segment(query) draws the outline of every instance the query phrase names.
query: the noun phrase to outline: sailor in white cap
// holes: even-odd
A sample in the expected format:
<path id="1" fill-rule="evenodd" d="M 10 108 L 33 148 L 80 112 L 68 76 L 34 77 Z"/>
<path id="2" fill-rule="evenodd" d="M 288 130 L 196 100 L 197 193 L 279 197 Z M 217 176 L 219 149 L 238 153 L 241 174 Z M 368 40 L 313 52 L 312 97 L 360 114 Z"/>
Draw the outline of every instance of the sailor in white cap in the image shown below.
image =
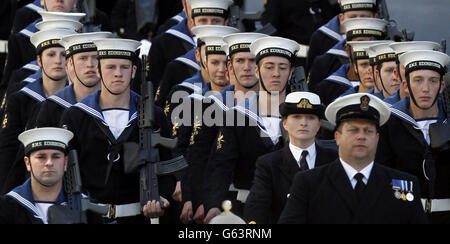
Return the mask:
<path id="1" fill-rule="evenodd" d="M 278 222 L 282 224 L 378 224 L 418 224 L 427 222 L 419 197 L 420 192 L 417 177 L 380 165 L 375 159 L 379 136 L 378 129 L 388 121 L 390 114 L 388 106 L 380 99 L 368 93 L 358 93 L 339 98 L 327 107 L 325 115 L 328 120 L 336 126 L 335 136 L 336 142 L 339 147 L 339 159 L 322 167 L 299 173 L 294 178 L 290 192 L 290 196 Z M 408 195 L 407 199 L 396 198 L 395 190 L 402 190 Z M 402 182 L 402 189 L 397 189 L 398 182 Z"/>
<path id="2" fill-rule="evenodd" d="M 211 25 L 219 25 L 226 26 L 227 24 L 226 20 L 228 15 L 228 9 L 232 2 L 231 0 L 186 0 L 184 4 L 187 18 L 157 37 L 152 42 L 152 46 L 149 52 L 149 69 L 150 67 L 149 79 L 153 82 L 155 91 L 158 87 L 162 79 L 168 63 L 177 58 L 182 56 L 197 46 L 192 28 L 196 26 Z M 196 62 L 194 58 L 189 60 Z M 174 72 L 172 70 L 168 72 Z"/>
<path id="3" fill-rule="evenodd" d="M 195 76 L 199 79 L 200 77 L 204 82 L 209 82 L 210 78 L 206 69 L 205 60 L 206 54 L 205 43 L 202 39 L 207 36 L 215 36 L 222 37 L 229 34 L 239 32 L 238 29 L 231 27 L 219 25 L 205 25 L 192 28 L 192 32 L 197 40 L 196 47 L 188 52 L 184 55 L 177 58 L 168 64 L 165 71 L 156 94 L 156 100 L 155 104 L 162 107 L 167 107 L 167 104 L 170 104 L 170 99 L 169 95 L 175 91 L 172 89 L 177 89 L 177 84 L 185 87 L 182 83 Z M 203 83 L 198 80 L 193 83 Z M 177 69 L 177 73 L 173 71 Z M 189 84 L 186 88 L 190 88 Z"/>
<path id="4" fill-rule="evenodd" d="M 93 42 L 94 39 L 99 39 L 111 37 L 113 33 L 107 32 L 96 32 L 92 33 L 83 33 L 64 36 L 60 42 L 65 48 L 67 63 L 67 69 L 68 73 L 73 73 L 72 84 L 66 87 L 52 96 L 42 103 L 37 119 L 36 124 L 37 127 L 59 126 L 60 119 L 65 109 L 80 101 L 101 87 L 100 78 L 96 73 L 98 64 L 97 55 L 97 48 Z"/>
<path id="5" fill-rule="evenodd" d="M 425 41 L 410 41 L 408 42 L 399 42 L 391 43 L 389 46 L 395 51 L 397 59 L 396 58 L 397 67 L 394 71 L 397 77 L 401 82 L 405 81 L 405 67 L 399 62 L 398 57 L 402 54 L 408 51 L 421 50 L 429 50 L 440 51 L 440 44 L 435 42 Z M 408 90 L 401 86 L 399 90 L 394 94 L 384 100 L 386 102 L 391 105 L 399 101 L 408 95 Z"/>
<path id="6" fill-rule="evenodd" d="M 305 47 L 292 40 L 278 37 L 264 37 L 256 40 L 250 45 L 250 51 L 256 56 L 256 64 L 255 73 L 259 80 L 260 88 L 259 93 L 243 101 L 227 112 L 226 118 L 235 118 L 226 122 L 226 126 L 221 127 L 217 139 L 214 155 L 210 162 L 212 171 L 209 176 L 208 185 L 208 192 L 205 207 L 206 216 L 204 222 L 208 223 L 212 218 L 220 213 L 219 206 L 226 197 L 231 182 L 238 190 L 236 199 L 227 199 L 233 201 L 233 207 L 238 214 L 242 216 L 243 206 L 246 200 L 252 182 L 256 159 L 263 154 L 282 148 L 284 142 L 281 136 L 281 119 L 278 109 L 279 104 L 285 99 L 287 85 L 294 69 L 294 60 L 296 56 L 305 56 L 307 51 Z"/>
<path id="7" fill-rule="evenodd" d="M 68 159 L 66 155 L 69 141 L 73 138 L 73 133 L 64 128 L 45 128 L 31 129 L 20 134 L 18 138 L 25 148 L 25 157 L 21 160 L 23 165 L 25 160 L 26 170 L 30 173 L 30 178 L 25 181 L 22 185 L 16 187 L 4 196 L 0 197 L 0 223 L 5 224 L 47 224 L 47 209 L 54 204 L 66 204 L 66 198 L 63 188 L 63 177 L 67 167 Z"/>
<path id="8" fill-rule="evenodd" d="M 311 35 L 310 48 L 308 52 L 308 57 L 306 71 L 308 71 L 312 66 L 315 58 L 323 54 L 333 47 L 337 43 L 345 38 L 345 29 L 341 23 L 347 19 L 364 17 L 368 18 L 373 17 L 377 17 L 376 10 L 376 0 L 340 0 L 339 2 L 341 9 L 341 13 L 332 18 L 328 23 L 319 28 Z"/>
<path id="9" fill-rule="evenodd" d="M 289 136 L 289 144 L 287 144 L 280 150 L 262 156 L 256 161 L 255 177 L 248 198 L 246 202 L 244 215 L 247 222 L 253 222 L 257 224 L 275 224 L 278 220 L 287 200 L 292 180 L 297 172 L 304 171 L 327 164 L 337 159 L 337 150 L 325 147 L 316 142 L 316 135 L 320 128 L 321 121 L 324 117 L 325 107 L 321 104 L 320 99 L 316 94 L 305 92 L 294 92 L 287 95 L 286 100 L 280 106 L 280 113 L 283 117 L 283 126 Z"/>
<path id="10" fill-rule="evenodd" d="M 228 72 L 231 85 L 221 91 L 220 94 L 215 93 L 203 99 L 202 107 L 204 111 L 215 111 L 215 113 L 225 113 L 236 104 L 253 95 L 259 90 L 259 85 L 254 70 L 256 64 L 255 55 L 250 52 L 250 44 L 255 40 L 259 38 L 266 37 L 266 35 L 257 33 L 236 33 L 227 35 L 223 38 L 226 43 L 222 44 L 222 48 L 228 57 Z M 202 123 L 197 134 L 192 136 L 192 141 L 187 151 L 186 158 L 190 162 L 190 166 L 187 171 L 190 176 L 190 182 L 183 181 L 183 193 L 188 191 L 192 193 L 191 199 L 194 210 L 190 219 L 194 218 L 197 223 L 203 223 L 204 215 L 204 207 L 203 202 L 205 198 L 206 194 L 204 186 L 208 164 L 208 157 L 204 155 L 209 155 L 213 147 L 215 150 L 215 143 L 220 126 L 215 124 L 213 125 Z M 185 222 L 187 222 L 189 216 L 183 215 Z"/>
<path id="11" fill-rule="evenodd" d="M 406 81 L 403 81 L 403 87 L 409 89 L 409 95 L 391 106 L 392 116 L 386 126 L 382 128 L 379 148 L 377 154 L 378 162 L 385 164 L 390 167 L 413 174 L 419 178 L 422 202 L 430 223 L 449 223 L 450 215 L 450 191 L 447 187 L 450 176 L 448 164 L 449 150 L 439 146 L 448 138 L 449 127 L 447 116 L 443 108 L 443 103 L 439 96 L 444 87 L 443 78 L 446 72 L 446 66 L 450 61 L 449 55 L 437 51 L 421 50 L 403 53 L 399 58 L 401 64 L 405 66 Z"/>
<path id="12" fill-rule="evenodd" d="M 359 84 L 358 78 L 354 68 L 350 67 L 355 65 L 350 57 L 351 53 L 350 54 L 351 47 L 345 42 L 354 41 L 364 41 L 383 40 L 385 37 L 385 26 L 387 25 L 387 21 L 374 18 L 353 18 L 347 20 L 342 23 L 346 30 L 346 39 L 339 42 L 337 45 L 341 45 L 342 49 L 339 53 L 345 56 L 342 60 L 349 60 L 350 64 L 343 64 L 337 56 L 329 55 L 323 55 L 316 58 L 316 62 L 311 71 L 309 79 L 309 85 L 310 91 L 319 95 L 324 105 L 328 105 L 350 88 L 354 86 L 352 83 Z"/>
<path id="13" fill-rule="evenodd" d="M 355 86 L 351 88 L 340 96 L 345 96 L 350 94 L 359 93 L 365 93 L 374 94 L 376 90 L 376 85 L 370 63 L 370 59 L 368 53 L 365 49 L 372 45 L 383 41 L 352 41 L 347 44 L 351 46 L 351 57 L 354 69 L 359 81 L 359 85 L 355 85 Z"/>
<path id="14" fill-rule="evenodd" d="M 376 66 L 375 75 L 380 82 L 382 90 L 378 93 L 380 98 L 383 99 L 388 97 L 392 95 L 400 89 L 401 83 L 397 76 L 395 72 L 397 66 L 396 62 L 397 58 L 394 50 L 389 47 L 389 43 L 383 43 L 379 44 L 372 45 L 368 48 L 375 53 L 376 57 Z"/>
<path id="15" fill-rule="evenodd" d="M 64 29 L 55 29 L 53 30 L 40 31 L 32 35 L 31 40 L 35 48 L 35 53 L 38 63 L 41 68 L 41 78 L 32 83 L 30 83 L 15 93 L 8 95 L 5 113 L 2 123 L 0 146 L 0 150 L 3 156 L 1 160 L 2 169 L 0 174 L 6 174 L 1 179 L 0 185 L 3 185 L 5 180 L 9 181 L 6 192 L 14 187 L 17 182 L 22 182 L 25 175 L 20 173 L 25 171 L 22 163 L 16 163 L 18 169 L 11 167 L 15 161 L 21 161 L 16 156 L 21 145 L 14 139 L 27 128 L 34 128 L 40 104 L 47 98 L 65 87 L 67 83 L 67 79 L 65 67 L 65 54 L 64 49 L 59 43 L 60 39 L 66 35 L 76 33 L 72 30 Z M 6 175 L 11 171 L 12 178 L 7 180 Z M 18 173 L 22 179 L 16 178 Z"/>
<path id="16" fill-rule="evenodd" d="M 108 222 L 115 221 L 119 223 L 150 223 L 144 216 L 154 217 L 164 214 L 157 202 L 149 203 L 142 208 L 139 201 L 139 173 L 131 174 L 124 174 L 123 149 L 123 142 L 139 142 L 139 132 L 137 122 L 139 95 L 130 90 L 130 82 L 135 75 L 138 56 L 136 52 L 141 43 L 137 41 L 124 39 L 107 38 L 93 40 L 97 48 L 99 62 L 98 73 L 102 81 L 101 89 L 88 96 L 78 103 L 67 109 L 61 120 L 61 125 L 65 126 L 75 134 L 70 146 L 77 150 L 79 157 L 83 186 L 90 194 L 94 198 L 101 203 L 112 204 L 113 208 L 110 212 Z M 167 126 L 167 121 L 162 110 L 155 107 L 155 125 L 161 129 L 161 136 L 169 137 L 169 130 Z M 165 182 L 159 184 L 160 194 L 167 197 L 175 190 L 175 182 L 171 176 L 158 177 Z M 170 152 L 160 149 L 161 160 L 170 159 Z M 158 207 L 159 211 L 148 210 L 152 204 Z M 164 199 L 165 208 L 170 203 Z"/>

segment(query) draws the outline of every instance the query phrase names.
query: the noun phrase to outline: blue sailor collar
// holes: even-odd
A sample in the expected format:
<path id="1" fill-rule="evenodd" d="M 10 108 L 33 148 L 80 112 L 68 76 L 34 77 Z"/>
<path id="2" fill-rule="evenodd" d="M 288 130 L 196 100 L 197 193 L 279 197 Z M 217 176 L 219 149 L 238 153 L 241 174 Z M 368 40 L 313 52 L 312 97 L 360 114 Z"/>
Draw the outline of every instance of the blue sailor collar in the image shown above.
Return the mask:
<path id="1" fill-rule="evenodd" d="M 387 106 L 392 105 L 400 101 L 401 100 L 400 98 L 400 94 L 398 89 L 397 92 L 391 96 L 384 99 L 384 103 L 385 102 L 389 105 Z"/>
<path id="2" fill-rule="evenodd" d="M 192 77 L 188 79 L 187 79 L 176 86 L 180 86 L 188 88 L 194 91 L 193 92 L 193 93 L 198 94 L 202 94 L 205 86 L 206 85 L 201 75 L 201 72 L 199 71 Z"/>
<path id="3" fill-rule="evenodd" d="M 345 92 L 341 95 L 338 97 L 343 97 L 349 95 L 358 93 L 359 88 L 359 84 L 358 86 L 355 86 L 350 88 Z"/>
<path id="4" fill-rule="evenodd" d="M 398 102 L 394 104 L 390 108 L 392 115 L 393 115 L 406 122 L 417 128 L 419 128 L 420 127 L 409 111 L 410 101 L 409 95 L 405 97 Z M 442 100 L 439 98 L 437 102 L 438 103 L 439 113 L 439 117 L 437 123 L 442 123 L 447 124 L 447 120 L 445 116 L 445 112 L 444 112 Z"/>
<path id="5" fill-rule="evenodd" d="M 41 72 L 37 72 L 35 73 L 28 76 L 28 77 L 21 81 L 22 82 L 28 83 L 32 83 L 42 78 L 42 74 Z"/>
<path id="6" fill-rule="evenodd" d="M 335 40 L 340 41 L 345 39 L 345 34 L 341 34 L 340 31 L 340 26 L 339 17 L 337 14 L 336 16 L 332 18 L 329 22 L 319 28 L 318 30 Z"/>
<path id="7" fill-rule="evenodd" d="M 184 41 L 189 43 L 195 47 L 197 45 L 196 44 L 193 37 L 187 27 L 187 20 L 186 18 L 180 22 L 176 25 L 167 30 L 166 33 L 170 34 Z"/>
<path id="8" fill-rule="evenodd" d="M 223 111 L 228 111 L 230 107 L 227 105 L 229 105 L 228 102 L 230 102 L 234 107 L 234 97 L 233 95 L 232 104 L 231 102 L 227 100 L 227 93 L 229 92 L 233 92 L 234 94 L 235 89 L 235 85 L 231 85 L 223 89 L 220 93 L 219 92 L 220 96 L 217 96 L 217 94 L 214 94 L 208 97 L 210 98 L 220 107 L 221 107 Z"/>
<path id="9" fill-rule="evenodd" d="M 36 12 L 41 11 L 45 11 L 44 6 L 41 5 L 41 0 L 35 0 L 35 1 L 26 5 L 25 7 Z"/>
<path id="10" fill-rule="evenodd" d="M 26 95 L 35 100 L 39 102 L 43 102 L 46 98 L 46 96 L 42 86 L 42 78 L 40 78 L 34 82 L 29 83 L 29 84 L 22 88 L 19 92 L 26 94 Z"/>
<path id="11" fill-rule="evenodd" d="M 339 84 L 348 86 L 350 88 L 358 85 L 359 83 L 359 81 L 350 81 L 347 76 L 348 71 L 350 67 L 350 64 L 343 64 L 342 66 L 331 75 L 325 79 L 327 81 L 334 82 Z"/>
<path id="12" fill-rule="evenodd" d="M 171 18 L 173 20 L 177 21 L 179 23 L 185 19 L 186 19 L 186 15 L 184 11 L 181 11 L 181 12 Z"/>
<path id="13" fill-rule="evenodd" d="M 200 65 L 197 62 L 195 56 L 195 52 L 196 48 L 194 48 L 182 56 L 179 57 L 174 60 L 182 63 L 198 71 L 202 70 L 201 69 Z"/>
<path id="14" fill-rule="evenodd" d="M 40 219 L 45 223 L 48 221 L 44 219 L 44 215 L 35 204 L 37 203 L 34 199 L 31 188 L 31 180 L 30 178 L 23 184 L 13 189 L 13 190 L 6 194 L 6 196 L 14 200 L 30 212 L 36 217 Z M 65 195 L 62 189 L 61 190 L 55 203 L 53 204 L 61 205 L 65 205 L 67 204 L 66 200 Z"/>
<path id="15" fill-rule="evenodd" d="M 49 97 L 48 100 L 50 100 L 56 103 L 65 108 L 68 108 L 77 103 L 76 97 L 74 93 L 73 86 L 73 84 L 67 86 L 62 90 Z"/>
<path id="16" fill-rule="evenodd" d="M 87 114 L 97 119 L 101 120 L 103 124 L 108 125 L 105 121 L 103 115 L 102 110 L 99 104 L 99 100 L 101 89 L 99 89 L 79 102 L 72 106 L 77 107 Z M 130 100 L 129 119 L 128 126 L 137 118 L 137 105 L 139 101 L 140 96 L 136 93 L 130 90 Z"/>
<path id="17" fill-rule="evenodd" d="M 369 89 L 369 93 L 372 94 L 377 97 L 381 99 L 382 100 L 386 99 L 384 97 L 383 91 L 380 91 L 376 93 L 375 92 L 373 87 L 370 91 Z"/>
<path id="18" fill-rule="evenodd" d="M 345 50 L 344 44 L 345 46 L 346 40 L 344 39 L 342 39 L 330 49 L 327 52 L 327 54 L 337 56 L 346 57 L 344 58 L 349 58 Z"/>
<path id="19" fill-rule="evenodd" d="M 35 26 L 38 22 L 42 21 L 42 18 L 38 18 L 37 20 L 30 24 L 25 28 L 18 33 L 20 34 L 28 38 L 29 38 L 35 33 L 39 31 Z"/>
<path id="20" fill-rule="evenodd" d="M 36 72 L 40 71 L 41 69 L 37 63 L 37 60 L 35 60 L 23 66 L 21 69 L 24 69 Z"/>

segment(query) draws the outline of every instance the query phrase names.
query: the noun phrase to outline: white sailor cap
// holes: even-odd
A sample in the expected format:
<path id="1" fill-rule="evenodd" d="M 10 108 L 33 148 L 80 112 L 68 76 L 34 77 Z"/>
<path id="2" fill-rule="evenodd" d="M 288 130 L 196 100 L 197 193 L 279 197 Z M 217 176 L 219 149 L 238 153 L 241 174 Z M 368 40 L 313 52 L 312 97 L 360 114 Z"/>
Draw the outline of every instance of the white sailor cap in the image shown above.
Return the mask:
<path id="1" fill-rule="evenodd" d="M 450 62 L 450 58 L 447 54 L 440 52 L 436 51 L 424 50 L 413 51 L 407 52 L 399 56 L 399 62 L 405 66 L 405 73 L 406 75 L 413 71 L 418 70 L 424 69 L 433 70 L 443 75 L 446 73 L 446 65 Z"/>
<path id="2" fill-rule="evenodd" d="M 67 35 L 73 34 L 77 33 L 73 30 L 67 29 L 51 29 L 49 30 L 39 31 L 33 34 L 32 35 L 30 39 L 31 43 L 35 46 L 37 54 L 41 54 L 43 50 L 53 47 L 61 47 L 63 46 L 59 43 L 61 38 Z"/>
<path id="3" fill-rule="evenodd" d="M 86 52 L 97 51 L 97 47 L 92 41 L 96 39 L 101 39 L 113 37 L 111 32 L 93 32 L 91 33 L 82 33 L 64 36 L 59 43 L 65 48 L 66 52 L 66 58 L 67 58 L 77 53 Z"/>
<path id="4" fill-rule="evenodd" d="M 136 53 L 137 50 L 142 44 L 138 41 L 128 39 L 112 38 L 105 38 L 103 39 L 96 39 L 92 42 L 97 46 L 98 54 L 98 59 L 110 58 L 127 59 L 132 61 L 136 61 L 138 57 Z"/>
<path id="5" fill-rule="evenodd" d="M 390 111 L 388 106 L 380 99 L 370 94 L 366 93 L 357 93 L 338 98 L 332 103 L 328 106 L 325 112 L 325 115 L 328 121 L 337 127 L 344 121 L 349 120 L 366 120 L 374 123 L 380 127 L 385 124 L 388 120 L 390 116 Z"/>
<path id="6" fill-rule="evenodd" d="M 379 40 L 384 39 L 385 35 L 385 28 L 388 23 L 386 20 L 374 18 L 351 18 L 353 19 L 348 19 L 342 22 L 343 27 L 346 31 L 346 35 L 347 41 L 349 41 L 357 37 L 373 37 Z"/>
<path id="7" fill-rule="evenodd" d="M 222 207 L 225 210 L 221 214 L 213 218 L 209 223 L 210 224 L 246 224 L 246 222 L 241 218 L 234 214 L 230 211 L 232 206 L 231 205 L 231 201 L 227 200 L 223 202 Z"/>
<path id="8" fill-rule="evenodd" d="M 225 18 L 229 17 L 228 16 L 228 11 L 229 7 L 233 4 L 233 0 L 187 0 L 186 3 L 190 5 L 192 9 L 192 18 L 196 17 L 197 16 L 217 16 Z"/>
<path id="9" fill-rule="evenodd" d="M 389 45 L 395 52 L 398 55 L 402 54 L 409 51 L 422 50 L 428 50 L 439 51 L 441 47 L 439 43 L 428 41 L 410 41 L 406 42 L 396 42 L 392 43 Z"/>
<path id="10" fill-rule="evenodd" d="M 293 63 L 296 56 L 297 57 L 307 57 L 308 48 L 307 47 L 289 39 L 278 37 L 274 37 L 268 36 L 270 37 L 266 37 L 260 38 L 254 41 L 250 46 L 250 50 L 256 57 L 256 62 L 258 62 L 265 57 L 270 56 L 276 56 L 285 57 Z"/>
<path id="11" fill-rule="evenodd" d="M 369 50 L 375 54 L 376 58 L 376 63 L 379 64 L 386 62 L 395 61 L 397 60 L 397 57 L 394 50 L 391 47 L 390 49 L 389 43 L 379 43 L 381 44 L 376 44 L 369 47 Z"/>
<path id="12" fill-rule="evenodd" d="M 243 33 L 239 33 L 233 34 L 228 35 L 223 38 L 227 44 L 229 56 L 239 52 L 250 52 L 250 46 L 252 42 L 260 38 L 267 37 L 269 36 L 264 34 L 258 33 L 254 33 L 247 32 Z"/>
<path id="13" fill-rule="evenodd" d="M 68 29 L 77 31 L 81 29 L 83 25 L 83 24 L 77 21 L 70 20 L 64 19 L 60 19 L 58 20 L 51 20 L 43 21 L 36 23 L 35 27 L 40 30 L 59 29 Z"/>
<path id="14" fill-rule="evenodd" d="M 376 0 L 340 0 L 341 11 L 343 12 L 350 11 L 361 10 L 376 11 Z"/>
<path id="15" fill-rule="evenodd" d="M 291 114 L 313 114 L 317 115 L 320 119 L 324 118 L 324 113 L 325 107 L 321 103 L 320 97 L 314 93 L 306 92 L 292 92 L 287 95 L 285 101 L 279 105 L 279 109 L 281 116 L 285 117 Z"/>
<path id="16" fill-rule="evenodd" d="M 384 41 L 350 41 L 346 43 L 351 46 L 353 51 L 353 57 L 356 59 L 368 59 L 371 57 L 370 56 L 367 49 L 372 45 L 377 44 L 384 43 Z"/>
<path id="17" fill-rule="evenodd" d="M 226 55 L 226 54 L 222 49 L 222 45 L 226 44 L 223 39 L 222 37 L 214 36 L 207 36 L 202 38 L 202 39 L 205 43 L 206 51 L 206 55 L 215 54 L 221 54 Z"/>
<path id="18" fill-rule="evenodd" d="M 44 128 L 39 128 L 28 130 L 22 133 L 18 137 L 19 141 L 24 145 L 25 151 L 25 155 L 28 156 L 34 151 L 45 149 L 53 149 L 62 151 L 65 153 L 68 146 L 69 141 L 73 138 L 74 134 L 70 131 L 65 129 L 60 128 L 48 127 L 42 127 Z"/>
<path id="19" fill-rule="evenodd" d="M 42 16 L 42 20 L 44 21 L 53 20 L 68 19 L 66 20 L 80 21 L 80 19 L 87 15 L 84 13 L 75 13 L 55 12 L 49 12 L 44 10 L 42 11 L 38 11 L 38 13 Z"/>
<path id="20" fill-rule="evenodd" d="M 204 44 L 203 38 L 207 36 L 216 36 L 223 37 L 227 35 L 240 32 L 240 30 L 236 28 L 227 26 L 217 25 L 206 25 L 204 26 L 197 26 L 192 28 L 192 32 L 195 36 L 197 39 L 198 46 L 200 46 Z"/>

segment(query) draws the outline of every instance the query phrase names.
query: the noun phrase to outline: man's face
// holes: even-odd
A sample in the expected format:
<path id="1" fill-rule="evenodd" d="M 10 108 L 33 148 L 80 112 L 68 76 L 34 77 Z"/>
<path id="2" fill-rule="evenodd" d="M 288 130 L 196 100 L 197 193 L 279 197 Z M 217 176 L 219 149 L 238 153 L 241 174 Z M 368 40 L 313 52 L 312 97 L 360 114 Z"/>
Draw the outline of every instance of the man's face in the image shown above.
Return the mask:
<path id="1" fill-rule="evenodd" d="M 96 71 L 98 65 L 97 54 L 96 50 L 92 52 L 88 52 L 78 53 L 72 56 L 69 63 L 69 66 L 76 71 L 76 74 L 81 81 L 83 83 L 87 86 L 94 86 L 99 83 L 100 79 Z M 75 79 L 77 79 L 76 77 L 75 75 Z"/>
<path id="2" fill-rule="evenodd" d="M 372 123 L 367 121 L 361 120 L 351 120 L 343 122 L 335 133 L 336 142 L 339 147 L 339 154 L 341 158 L 345 161 L 350 163 L 355 162 L 370 162 L 374 160 L 376 152 L 379 135 L 377 132 L 376 126 Z"/>
<path id="3" fill-rule="evenodd" d="M 290 138 L 298 140 L 310 140 L 314 139 L 320 128 L 320 120 L 317 115 L 309 114 L 289 114 L 286 119 L 283 120 L 283 126 L 288 133 Z"/>
<path id="4" fill-rule="evenodd" d="M 43 149 L 31 153 L 30 157 L 25 157 L 25 162 L 27 169 L 30 173 L 33 170 L 32 177 L 38 178 L 36 179 L 47 186 L 53 186 L 61 182 L 66 169 L 67 161 L 67 157 L 65 157 L 64 153 L 58 150 L 48 149 Z"/>
<path id="5" fill-rule="evenodd" d="M 387 97 L 393 95 L 400 87 L 401 83 L 400 81 L 395 74 L 396 65 L 395 61 L 390 61 L 392 62 L 385 62 L 381 64 L 381 70 L 380 68 L 381 73 L 376 70 L 376 75 L 381 77 L 380 82 L 382 81 L 384 86 L 384 88 L 380 87 L 378 88 L 383 89 L 383 93 L 384 97 Z"/>
<path id="6" fill-rule="evenodd" d="M 134 66 L 130 60 L 126 59 L 102 59 L 100 62 L 103 79 L 104 84 L 101 86 L 106 85 L 109 90 L 114 93 L 120 94 L 126 91 L 130 86 L 131 79 L 134 78 L 136 70 L 136 66 Z"/>
<path id="7" fill-rule="evenodd" d="M 374 87 L 374 81 L 372 73 L 372 71 L 370 63 L 368 59 L 360 59 L 358 60 L 357 61 L 357 67 L 358 67 L 357 71 L 359 75 L 360 80 L 360 84 L 364 87 L 369 89 L 373 87 Z"/>
<path id="8" fill-rule="evenodd" d="M 41 0 L 41 5 L 46 7 L 46 10 L 50 12 L 66 12 L 66 13 L 70 12 L 75 8 L 77 0 Z"/>
<path id="9" fill-rule="evenodd" d="M 291 64 L 287 58 L 274 56 L 269 56 L 260 60 L 260 70 L 261 78 L 263 79 L 264 85 L 269 92 L 283 92 L 290 77 L 292 72 L 291 68 Z M 257 77 L 259 77 L 258 66 L 255 66 L 255 73 Z"/>
<path id="10" fill-rule="evenodd" d="M 364 17 L 368 18 L 372 18 L 375 16 L 373 12 L 372 11 L 364 10 L 355 10 L 351 11 L 347 11 L 344 13 L 340 13 L 339 15 L 339 19 L 340 23 L 341 23 L 346 20 L 354 18 L 360 18 Z"/>
<path id="11" fill-rule="evenodd" d="M 225 25 L 226 23 L 225 19 L 221 17 L 213 16 L 197 16 L 195 17 L 194 18 L 194 26 L 214 25 Z"/>
<path id="12" fill-rule="evenodd" d="M 254 72 L 256 65 L 255 56 L 249 52 L 238 52 L 232 56 L 232 60 L 229 65 L 228 70 L 230 70 L 230 76 L 233 75 L 233 70 L 238 82 L 242 86 L 247 88 L 252 87 L 258 84 L 258 82 Z"/>
<path id="13" fill-rule="evenodd" d="M 61 80 L 66 77 L 65 60 L 65 52 L 64 48 L 60 47 L 51 47 L 53 48 L 48 48 L 44 50 L 40 56 L 38 56 L 38 63 L 40 67 L 44 69 L 43 75 L 47 75 L 50 78 L 54 80 Z"/>
<path id="14" fill-rule="evenodd" d="M 435 100 L 436 96 L 438 92 L 440 93 L 444 88 L 444 83 L 439 82 L 441 78 L 438 72 L 430 70 L 417 70 L 409 73 L 410 83 L 410 87 L 416 101 L 420 108 L 430 108 Z M 404 82 L 402 86 L 407 86 L 406 82 Z"/>
<path id="15" fill-rule="evenodd" d="M 211 54 L 207 56 L 207 66 L 206 66 L 210 79 L 211 82 L 216 85 L 220 87 L 225 87 L 229 85 L 229 79 L 228 81 L 225 75 L 226 67 L 226 55 L 216 54 Z"/>

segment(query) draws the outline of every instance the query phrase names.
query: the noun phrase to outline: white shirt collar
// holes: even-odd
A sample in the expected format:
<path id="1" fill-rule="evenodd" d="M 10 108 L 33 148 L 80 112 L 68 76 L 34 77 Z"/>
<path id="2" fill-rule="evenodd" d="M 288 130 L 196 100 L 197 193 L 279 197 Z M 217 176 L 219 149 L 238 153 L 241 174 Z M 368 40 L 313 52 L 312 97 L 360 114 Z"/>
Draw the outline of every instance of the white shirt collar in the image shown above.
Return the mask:
<path id="1" fill-rule="evenodd" d="M 290 142 L 289 145 L 290 150 L 294 157 L 294 158 L 299 166 L 300 168 L 300 163 L 301 155 L 304 150 L 308 150 L 308 154 L 306 158 L 308 165 L 309 169 L 310 169 L 314 168 L 315 164 L 316 154 L 317 154 L 316 150 L 316 146 L 314 142 L 312 145 L 305 149 L 300 148 L 294 145 Z"/>
<path id="2" fill-rule="evenodd" d="M 368 180 L 370 176 L 372 169 L 374 165 L 374 161 L 373 160 L 370 164 L 360 171 L 359 172 L 347 163 L 341 158 L 340 157 L 340 161 L 351 183 L 353 188 L 356 186 L 357 180 L 353 177 L 358 173 L 364 174 L 363 175 L 363 182 L 367 185 Z"/>

